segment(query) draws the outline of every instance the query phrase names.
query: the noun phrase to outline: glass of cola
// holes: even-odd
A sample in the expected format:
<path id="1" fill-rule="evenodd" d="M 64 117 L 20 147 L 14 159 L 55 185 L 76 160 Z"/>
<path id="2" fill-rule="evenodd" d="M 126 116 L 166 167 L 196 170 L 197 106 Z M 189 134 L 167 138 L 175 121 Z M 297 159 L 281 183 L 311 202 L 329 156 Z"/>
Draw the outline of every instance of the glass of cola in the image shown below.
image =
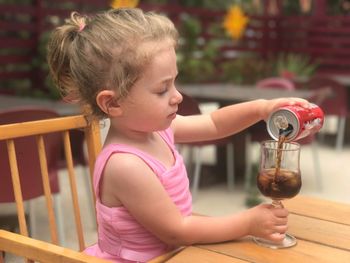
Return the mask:
<path id="1" fill-rule="evenodd" d="M 299 193 L 302 184 L 299 164 L 300 156 L 300 144 L 293 142 L 285 142 L 285 138 L 279 138 L 279 141 L 270 140 L 261 142 L 261 151 L 259 172 L 257 178 L 257 187 L 264 196 L 272 199 L 272 205 L 276 207 L 283 207 L 281 200 L 294 197 Z M 285 248 L 293 246 L 296 244 L 296 238 L 287 233 L 285 239 L 280 243 L 276 243 L 260 238 L 254 238 L 255 242 L 261 245 L 272 248 Z"/>

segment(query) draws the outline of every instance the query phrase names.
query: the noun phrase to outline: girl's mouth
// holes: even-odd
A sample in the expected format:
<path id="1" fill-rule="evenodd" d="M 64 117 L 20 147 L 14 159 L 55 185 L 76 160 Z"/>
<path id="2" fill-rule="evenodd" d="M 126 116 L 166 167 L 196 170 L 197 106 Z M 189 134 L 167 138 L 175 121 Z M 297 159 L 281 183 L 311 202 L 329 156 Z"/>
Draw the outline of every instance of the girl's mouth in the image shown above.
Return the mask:
<path id="1" fill-rule="evenodd" d="M 176 112 L 173 113 L 168 116 L 168 117 L 172 119 L 174 119 L 176 116 Z"/>

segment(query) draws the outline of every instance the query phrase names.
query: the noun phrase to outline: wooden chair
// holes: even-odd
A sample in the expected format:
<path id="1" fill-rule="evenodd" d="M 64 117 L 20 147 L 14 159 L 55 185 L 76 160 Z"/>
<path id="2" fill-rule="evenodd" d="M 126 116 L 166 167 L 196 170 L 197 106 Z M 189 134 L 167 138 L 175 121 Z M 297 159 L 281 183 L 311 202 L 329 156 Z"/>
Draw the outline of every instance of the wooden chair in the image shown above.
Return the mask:
<path id="1" fill-rule="evenodd" d="M 35 204 L 44 193 L 43 186 L 40 174 L 40 168 L 39 157 L 36 148 L 36 139 L 32 136 L 27 136 L 22 138 L 18 138 L 15 142 L 17 157 L 18 169 L 21 179 L 21 185 L 31 187 L 22 187 L 22 196 L 28 208 L 29 223 L 31 235 L 35 235 L 37 222 L 34 209 Z M 45 144 L 45 148 L 49 179 L 51 192 L 53 196 L 55 212 L 58 228 L 58 234 L 61 244 L 64 244 L 64 221 L 61 212 L 61 199 L 58 175 L 58 168 L 60 157 L 60 152 L 62 148 L 62 136 L 57 133 L 51 133 L 44 136 Z M 44 119 L 55 118 L 59 117 L 58 113 L 51 109 L 47 108 L 33 106 L 27 107 L 21 106 L 8 109 L 0 112 L 0 125 Z M 11 178 L 11 174 L 5 140 L 0 142 L 0 161 L 1 173 L 0 196 L 0 205 L 3 207 L 5 203 L 10 208 L 15 202 Z M 17 225 L 13 219 L 17 216 L 8 211 L 6 215 L 8 218 L 7 223 L 13 230 Z M 27 158 L 29 153 L 32 158 Z M 1 220 L 5 217 L 1 214 Z"/>
<path id="2" fill-rule="evenodd" d="M 109 261 L 100 259 L 87 255 L 82 252 L 86 247 L 78 197 L 77 192 L 78 192 L 71 151 L 71 146 L 69 132 L 77 129 L 84 130 L 87 144 L 89 169 L 91 176 L 97 155 L 101 148 L 101 142 L 99 132 L 99 124 L 97 120 L 92 120 L 82 115 L 77 116 L 63 117 L 42 120 L 0 125 L 0 140 L 6 142 L 7 149 L 11 171 L 12 183 L 16 204 L 19 227 L 19 233 L 15 233 L 4 230 L 0 230 L 0 263 L 6 261 L 1 251 L 19 256 L 25 258 L 28 262 L 32 262 L 36 261 L 53 263 L 58 262 L 93 262 L 100 263 Z M 36 141 L 39 157 L 48 219 L 51 239 L 51 244 L 45 241 L 37 240 L 28 236 L 28 231 L 23 202 L 23 195 L 21 185 L 21 180 L 17 165 L 15 139 L 27 136 L 36 136 Z M 58 241 L 58 237 L 50 186 L 49 181 L 46 156 L 44 135 L 58 132 L 62 134 L 63 144 L 65 155 L 70 186 L 71 199 L 76 229 L 69 232 L 75 231 L 79 245 L 79 251 L 61 247 Z M 23 188 L 31 186 L 24 185 Z"/>

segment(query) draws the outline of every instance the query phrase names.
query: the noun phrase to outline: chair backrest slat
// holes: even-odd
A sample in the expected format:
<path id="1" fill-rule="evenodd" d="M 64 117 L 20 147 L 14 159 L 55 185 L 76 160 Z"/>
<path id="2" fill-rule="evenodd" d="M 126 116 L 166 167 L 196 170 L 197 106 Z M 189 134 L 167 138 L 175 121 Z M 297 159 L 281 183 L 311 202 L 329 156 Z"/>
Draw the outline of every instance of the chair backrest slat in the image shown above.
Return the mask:
<path id="1" fill-rule="evenodd" d="M 71 147 L 69 131 L 64 131 L 63 134 L 63 139 L 65 156 L 67 167 L 71 192 L 72 204 L 73 202 L 74 217 L 79 246 L 80 251 L 82 251 L 85 247 L 85 243 L 82 224 L 81 217 L 81 213 L 80 213 L 78 196 L 77 185 L 75 177 Z"/>
<path id="2" fill-rule="evenodd" d="M 93 177 L 94 165 L 96 161 L 98 154 L 101 150 L 102 146 L 100 134 L 100 129 L 99 122 L 95 121 L 96 122 L 93 122 L 89 125 L 85 127 L 85 133 L 87 144 L 88 157 L 89 161 L 90 179 L 92 183 L 93 181 Z M 96 201 L 95 192 L 93 188 L 93 184 L 91 184 L 92 188 L 93 198 L 95 204 Z"/>
<path id="3" fill-rule="evenodd" d="M 17 163 L 16 152 L 15 147 L 14 140 L 10 139 L 11 140 L 6 140 L 8 156 L 9 160 L 13 189 L 16 202 L 16 206 L 17 210 L 19 226 L 20 233 L 23 235 L 28 236 L 28 230 L 25 217 L 25 212 L 22 193 L 21 189 L 21 185 L 19 175 Z"/>
<path id="4" fill-rule="evenodd" d="M 55 218 L 51 191 L 49 179 L 48 169 L 46 157 L 45 147 L 44 140 L 42 135 L 38 135 L 36 138 L 37 147 L 38 151 L 40 167 L 44 192 L 48 214 L 49 221 L 50 227 L 50 231 L 52 243 L 57 245 L 58 241 L 57 226 Z"/>

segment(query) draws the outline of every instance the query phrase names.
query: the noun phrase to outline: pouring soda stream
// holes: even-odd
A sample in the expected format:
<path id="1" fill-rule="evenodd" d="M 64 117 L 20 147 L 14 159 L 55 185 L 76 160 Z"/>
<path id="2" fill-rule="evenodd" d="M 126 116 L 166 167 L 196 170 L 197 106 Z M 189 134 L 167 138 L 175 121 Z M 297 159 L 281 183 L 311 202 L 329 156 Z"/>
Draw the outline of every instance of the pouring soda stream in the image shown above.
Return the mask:
<path id="1" fill-rule="evenodd" d="M 269 140 L 261 142 L 261 151 L 259 171 L 257 178 L 257 184 L 258 188 L 263 195 L 272 199 L 272 203 L 275 207 L 279 207 L 283 206 L 281 200 L 294 197 L 299 193 L 302 185 L 300 167 L 300 144 L 295 141 L 317 132 L 322 127 L 324 119 L 323 111 L 316 104 L 311 104 L 309 108 L 305 108 L 298 106 L 289 106 L 283 107 L 272 113 L 267 121 L 267 129 L 273 140 Z M 256 243 L 263 246 L 276 249 L 294 246 L 297 242 L 295 237 L 287 233 L 285 238 L 282 243 L 276 243 L 260 238 L 253 238 Z"/>

